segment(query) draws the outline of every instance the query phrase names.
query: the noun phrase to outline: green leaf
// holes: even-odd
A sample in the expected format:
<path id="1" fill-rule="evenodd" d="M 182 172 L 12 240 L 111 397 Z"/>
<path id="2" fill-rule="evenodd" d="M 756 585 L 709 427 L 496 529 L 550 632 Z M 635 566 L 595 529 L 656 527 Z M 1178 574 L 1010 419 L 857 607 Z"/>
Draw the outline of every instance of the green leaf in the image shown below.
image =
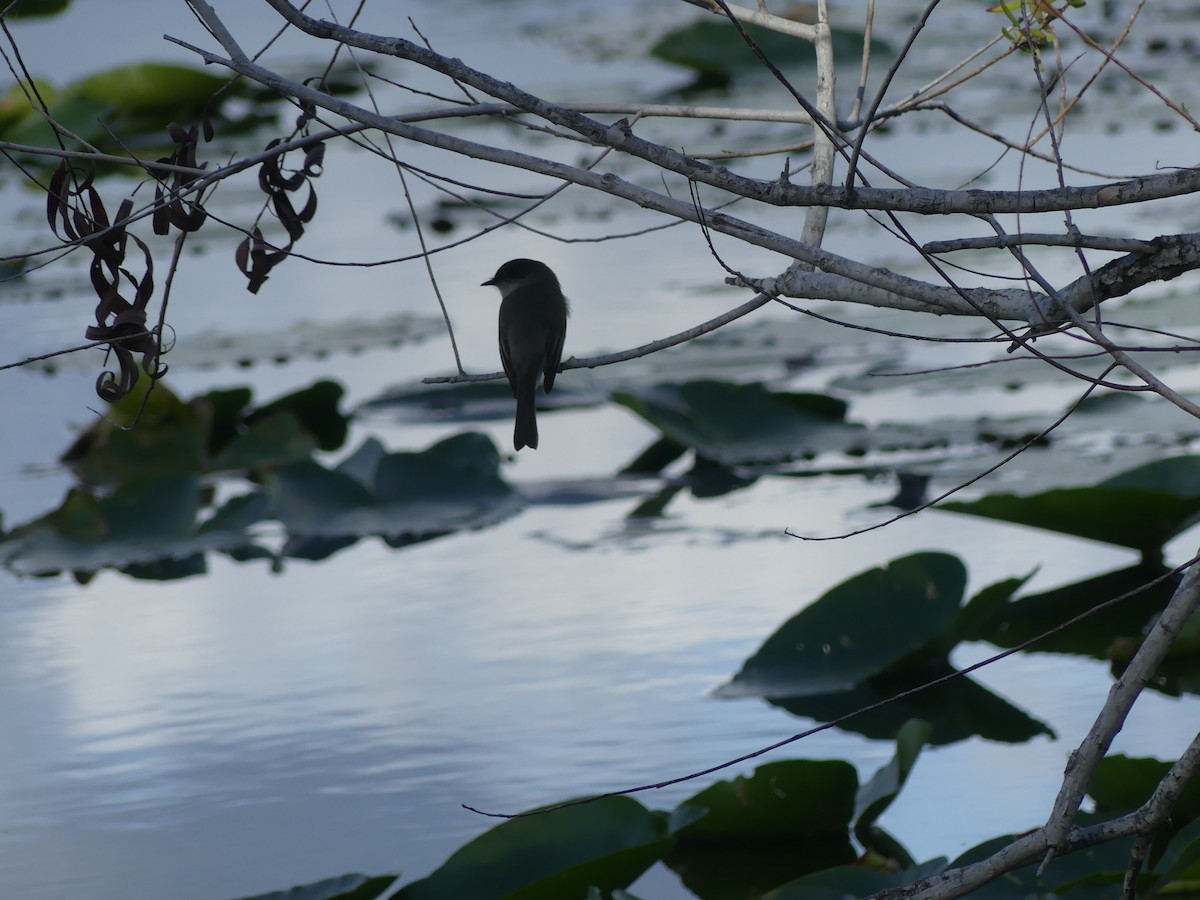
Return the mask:
<path id="1" fill-rule="evenodd" d="M 735 28 L 726 20 L 708 17 L 671 31 L 662 37 L 651 49 L 650 54 L 655 58 L 692 69 L 719 84 L 727 83 L 739 70 L 760 69 L 762 64 Z M 815 48 L 810 42 L 756 25 L 744 24 L 742 26 L 768 57 L 780 68 L 815 64 Z M 834 26 L 831 31 L 836 56 L 862 53 L 863 32 Z M 886 42 L 871 40 L 872 53 L 877 59 L 891 53 Z"/>
<path id="2" fill-rule="evenodd" d="M 738 900 L 759 895 L 809 873 L 853 862 L 856 857 L 855 849 L 845 835 L 838 837 L 815 837 L 796 842 L 742 843 L 696 843 L 676 846 L 665 858 L 664 863 L 676 873 L 687 889 L 702 900 Z"/>
<path id="3" fill-rule="evenodd" d="M 607 891 L 628 886 L 664 854 L 672 843 L 666 816 L 652 812 L 630 797 L 606 797 L 581 805 L 508 820 L 464 845 L 430 876 L 407 885 L 396 896 L 398 900 L 498 900 L 584 900 L 591 885 Z"/>
<path id="4" fill-rule="evenodd" d="M 206 412 L 200 406 L 186 403 L 160 382 L 149 391 L 150 380 L 144 380 L 145 388 L 140 387 L 111 406 L 107 418 L 98 418 L 60 458 L 83 483 L 94 485 L 117 485 L 131 478 L 153 475 L 203 471 L 208 444 L 208 424 Z"/>
<path id="5" fill-rule="evenodd" d="M 395 545 L 467 528 L 483 527 L 517 511 L 521 499 L 499 475 L 499 452 L 488 437 L 477 433 L 465 433 L 446 439 L 421 452 L 385 454 L 376 442 L 367 442 L 339 468 L 332 471 L 309 459 L 273 470 L 266 478 L 275 513 L 292 535 L 334 540 L 333 547 L 345 546 L 344 541 L 374 534 L 397 540 Z M 305 548 L 305 558 L 312 558 L 313 548 Z"/>
<path id="6" fill-rule="evenodd" d="M 717 782 L 685 801 L 685 806 L 707 809 L 707 814 L 679 830 L 678 838 L 680 845 L 725 843 L 756 844 L 771 842 L 791 843 L 814 838 L 847 839 L 858 783 L 854 767 L 844 760 L 787 760 L 765 764 L 757 768 L 752 775 Z"/>
<path id="7" fill-rule="evenodd" d="M 346 433 L 347 420 L 336 408 L 343 389 L 333 382 L 321 382 L 255 409 L 249 409 L 250 391 L 244 388 L 208 392 L 185 402 L 159 381 L 152 388 L 147 379 L 141 387 L 111 406 L 106 418 L 95 421 L 61 457 L 80 480 L 93 485 L 118 485 L 132 477 L 186 472 L 221 472 L 260 469 L 310 457 L 317 448 L 332 449 L 340 445 Z"/>
<path id="8" fill-rule="evenodd" d="M 928 552 L 893 560 L 886 568 L 875 568 L 839 584 L 786 622 L 746 661 L 738 675 L 716 691 L 716 696 L 800 697 L 850 690 L 935 642 L 955 622 L 966 583 L 966 571 L 960 559 L 949 554 Z"/>
<path id="9" fill-rule="evenodd" d="M 907 720 L 917 717 L 932 724 L 930 744 L 943 745 L 977 736 L 990 740 L 1014 743 L 1028 740 L 1038 735 L 1054 735 L 1048 726 L 960 673 L 943 660 L 918 668 L 889 670 L 848 691 L 791 698 L 770 698 L 770 703 L 795 715 L 823 722 L 852 717 L 838 725 L 841 729 L 861 734 L 872 739 L 887 740 L 895 736 Z M 932 682 L 952 675 L 956 676 L 931 687 L 926 687 Z M 865 707 L 884 702 L 884 706 L 864 712 Z M 913 689 L 920 689 L 907 696 L 898 696 Z"/>
<path id="10" fill-rule="evenodd" d="M 256 410 L 246 417 L 246 425 L 252 426 L 261 420 L 268 419 L 283 411 L 293 414 L 303 427 L 316 441 L 321 450 L 330 451 L 340 448 L 344 443 L 348 429 L 347 419 L 338 409 L 338 404 L 344 394 L 344 389 L 339 383 L 323 379 L 304 389 L 281 397 Z"/>
<path id="11" fill-rule="evenodd" d="M 863 866 L 840 866 L 805 876 L 762 896 L 761 900 L 844 900 L 869 896 L 890 889 L 900 888 L 921 879 L 937 874 L 945 868 L 945 860 L 940 858 L 900 872 L 881 871 Z"/>
<path id="12" fill-rule="evenodd" d="M 941 504 L 940 509 L 985 517 L 1128 547 L 1154 558 L 1160 554 L 1162 545 L 1195 522 L 1200 514 L 1200 458 L 1187 456 L 1157 461 L 1120 474 L 1096 486 L 1052 490 L 1029 496 L 996 493 L 971 502 L 952 501 Z"/>
<path id="13" fill-rule="evenodd" d="M 1013 900 L 1017 898 L 1061 896 L 1073 900 L 1109 900 L 1120 895 L 1120 885 L 1133 843 L 1133 836 L 1128 836 L 1053 857 L 1040 878 L 1038 872 L 1040 861 L 1010 872 L 973 890 L 969 896 L 974 900 Z M 949 868 L 956 868 L 982 861 L 1012 843 L 1014 836 L 1004 836 L 991 839 L 968 850 L 949 864 Z M 1097 824 L 1098 816 L 1081 812 L 1077 817 L 1077 823 L 1082 826 Z"/>
<path id="14" fill-rule="evenodd" d="M 831 397 L 815 394 L 771 392 L 759 384 L 742 385 L 704 380 L 678 384 L 662 384 L 615 393 L 613 399 L 638 414 L 674 443 L 693 449 L 700 456 L 726 465 L 792 459 L 832 450 L 844 451 L 859 445 L 864 440 L 865 427 L 844 422 L 846 403 Z"/>
<path id="15" fill-rule="evenodd" d="M 287 410 L 279 410 L 268 416 L 255 416 L 252 421 L 248 418 L 242 430 L 229 440 L 222 451 L 205 464 L 212 471 L 235 471 L 274 467 L 310 457 L 318 448 L 317 442 L 295 414 Z"/>
<path id="16" fill-rule="evenodd" d="M 1012 597 L 1037 573 L 1036 568 L 1024 577 L 1006 579 L 983 588 L 964 605 L 957 618 L 953 628 L 954 643 L 961 641 L 986 640 L 987 632 L 1009 607 Z"/>
<path id="17" fill-rule="evenodd" d="M 986 640 L 1000 647 L 1013 647 L 1045 634 L 1034 646 L 1037 651 L 1077 654 L 1100 659 L 1109 658 L 1122 644 L 1139 643 L 1145 626 L 1165 605 L 1174 589 L 1172 579 L 1158 580 L 1169 570 L 1158 563 L 1144 563 L 1004 603 L 988 600 L 989 608 L 985 617 L 982 609 L 973 610 L 971 638 Z M 1124 595 L 1129 595 L 1121 602 L 1093 612 L 1100 603 Z M 1054 631 L 1063 623 L 1086 614 L 1085 618 L 1060 631 Z"/>
<path id="18" fill-rule="evenodd" d="M 1095 801 L 1097 811 L 1129 811 L 1141 806 L 1151 795 L 1173 764 L 1151 758 L 1138 758 L 1115 754 L 1101 759 L 1086 792 Z M 1200 818 L 1200 782 L 1193 780 L 1183 789 L 1172 811 L 1173 825 L 1178 826 Z"/>
<path id="19" fill-rule="evenodd" d="M 19 0 L 15 4 L 5 7 L 5 17 L 10 19 L 46 17 L 58 14 L 69 6 L 71 0 Z"/>
<path id="20" fill-rule="evenodd" d="M 390 875 L 369 877 L 358 874 L 348 874 L 306 885 L 245 898 L 241 900 L 373 900 L 383 894 L 395 881 L 398 876 Z"/>
<path id="21" fill-rule="evenodd" d="M 140 63 L 112 68 L 87 77 L 63 89 L 64 96 L 78 96 L 111 103 L 120 113 L 131 114 L 160 113 L 181 121 L 188 120 L 207 103 L 215 92 L 226 84 L 229 79 L 189 67 L 156 63 Z"/>
<path id="22" fill-rule="evenodd" d="M 135 577 L 162 580 L 185 577 L 204 572 L 203 552 L 216 549 L 245 556 L 261 555 L 246 530 L 266 514 L 266 499 L 259 493 L 233 498 L 202 525 L 197 524 L 202 498 L 202 485 L 197 475 L 178 473 L 129 480 L 110 496 L 102 498 L 81 490 L 71 490 L 58 510 L 13 529 L 0 540 L 0 560 L 15 573 L 26 575 L 51 574 L 66 570 L 82 574 L 106 567 L 118 568 Z"/>
<path id="23" fill-rule="evenodd" d="M 1200 881 L 1200 820 L 1194 820 L 1173 832 L 1169 843 L 1156 863 L 1153 881 L 1159 894 L 1165 896 L 1177 893 L 1184 895 L 1194 895 L 1196 882 Z M 1172 891 L 1170 886 L 1176 882 L 1185 882 L 1180 891 Z"/>
<path id="24" fill-rule="evenodd" d="M 913 719 L 905 723 L 896 738 L 896 752 L 891 761 L 876 771 L 874 775 L 858 789 L 855 802 L 855 834 L 873 824 L 891 804 L 904 785 L 921 751 L 928 742 L 932 729 L 928 722 Z"/>

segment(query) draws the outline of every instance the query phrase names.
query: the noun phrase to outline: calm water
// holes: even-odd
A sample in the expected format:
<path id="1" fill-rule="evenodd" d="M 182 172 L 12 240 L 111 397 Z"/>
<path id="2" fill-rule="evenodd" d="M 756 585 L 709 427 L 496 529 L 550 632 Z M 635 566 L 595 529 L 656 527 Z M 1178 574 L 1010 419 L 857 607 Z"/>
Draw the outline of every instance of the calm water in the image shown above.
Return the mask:
<path id="1" fill-rule="evenodd" d="M 809 726 L 757 701 L 718 702 L 707 697 L 779 623 L 844 576 L 914 550 L 947 548 L 968 562 L 972 589 L 1041 565 L 1031 591 L 1124 565 L 1122 551 L 934 513 L 849 542 L 806 544 L 784 536 L 784 529 L 829 534 L 877 520 L 865 505 L 890 497 L 892 485 L 845 479 L 766 479 L 745 491 L 707 502 L 678 497 L 664 520 L 635 527 L 625 518 L 637 501 L 531 510 L 496 527 L 397 551 L 368 540 L 322 564 L 290 563 L 282 574 L 212 558 L 208 576 L 169 584 L 143 583 L 107 571 L 85 588 L 66 580 L 18 581 L 4 574 L 0 626 L 0 883 L 4 894 L 38 900 L 66 897 L 222 900 L 352 871 L 421 875 L 489 823 L 459 805 L 509 812 L 575 795 L 663 780 L 745 753 Z M 1048 809 L 1067 754 L 1091 721 L 1110 684 L 1101 665 L 1034 654 L 987 669 L 979 680 L 1058 730 L 1059 738 L 1014 747 L 976 741 L 928 752 L 885 824 L 919 857 L 954 854 L 988 836 L 1034 826 Z M 736 302 L 736 292 L 712 292 L 719 275 L 696 265 L 703 247 L 696 233 L 674 228 L 639 243 L 563 246 L 507 231 L 437 261 L 469 369 L 495 370 L 494 297 L 476 286 L 510 255 L 539 255 L 559 270 L 575 305 L 567 351 L 580 355 L 633 345 L 685 328 Z M 240 291 L 228 241 L 213 240 L 186 260 L 171 313 L 179 336 L 278 331 L 292 322 L 380 318 L 401 309 L 433 314 L 431 295 L 418 267 L 343 270 L 298 263 L 283 266 L 257 299 Z M 51 462 L 70 440 L 72 423 L 88 423 L 97 357 L 71 359 L 53 380 L 21 369 L 3 375 L 0 482 L 7 526 L 55 506 L 68 480 Z M 241 370 L 179 366 L 170 383 L 180 393 L 251 382 L 261 400 L 331 375 L 347 385 L 351 403 L 452 365 L 441 339 L 410 348 Z M 321 184 L 322 218 L 303 248 L 316 256 L 367 259 L 402 253 L 384 218 L 402 207 L 393 178 L 334 153 Z M 501 73 L 537 85 L 554 60 L 572 59 L 563 93 L 620 95 L 624 85 L 594 82 L 603 68 L 578 55 L 536 3 L 464 16 L 471 4 L 430 5 L 421 21 L 440 50 L 485 61 L 522 57 L 481 38 L 516 14 L 540 28 L 521 39 L 539 52 L 546 68 Z M 607 408 L 546 416 L 543 451 L 522 454 L 505 474 L 525 482 L 613 472 L 654 437 L 631 415 Z M 0 346 L 4 361 L 77 342 L 91 305 L 77 267 L 57 302 L 0 302 Z M 1194 734 L 1198 703 L 1151 696 L 1142 699 L 1117 746 L 1123 752 L 1170 757 Z M 57 62 L 50 49 L 65 34 L 103 34 L 115 24 L 79 3 L 64 21 L 16 30 L 31 66 L 39 72 Z M 787 755 L 849 758 L 866 777 L 891 756 L 891 746 L 829 731 L 799 744 Z M 165 31 L 201 40 L 180 5 L 146 2 L 119 25 L 145 47 Z M 376 433 L 392 448 L 420 448 L 454 429 L 370 421 L 358 427 L 348 446 Z M 927 175 L 938 136 L 901 133 L 877 147 Z M 835 218 L 830 244 L 878 246 L 881 264 L 898 257 L 894 245 Z M 861 415 L 920 416 L 925 398 L 898 393 L 864 404 Z M 681 896 L 672 875 L 654 871 L 635 890 L 649 898 Z M 664 87 L 679 78 L 660 66 L 623 66 L 622 77 Z M 1065 392 L 1050 391 L 1003 401 L 1041 411 L 1057 410 Z M 7 185 L 3 201 L 36 223 L 37 200 Z M 670 807 L 707 781 L 642 796 L 651 806 Z M 1117 164 L 1127 145 L 1119 133 L 1091 150 Z M 120 60 L 62 59 L 63 78 Z M 739 266 L 779 268 L 765 253 L 737 250 Z M 963 665 L 989 654 L 988 647 L 966 646 L 954 658 Z M 1184 140 L 1168 132 L 1157 149 L 1165 160 Z M 256 10 L 246 36 L 266 32 L 269 17 Z M 98 57 L 115 44 L 97 39 L 87 49 Z M 487 427 L 503 447 L 510 425 Z M 1179 560 L 1192 552 L 1185 539 L 1172 549 Z M 646 224 L 622 213 L 613 225 Z"/>

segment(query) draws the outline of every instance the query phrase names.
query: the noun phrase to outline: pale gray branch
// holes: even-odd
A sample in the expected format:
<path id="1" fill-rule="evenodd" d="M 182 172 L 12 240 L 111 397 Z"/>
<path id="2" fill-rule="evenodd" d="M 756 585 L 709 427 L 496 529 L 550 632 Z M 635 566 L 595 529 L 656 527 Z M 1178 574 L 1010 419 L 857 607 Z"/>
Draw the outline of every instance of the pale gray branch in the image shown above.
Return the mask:
<path id="1" fill-rule="evenodd" d="M 731 4 L 727 4 L 730 13 L 740 21 L 761 26 L 770 30 L 789 35 L 811 42 L 817 41 L 817 30 L 814 26 L 778 16 L 759 10 L 754 10 Z M 719 6 L 709 0 L 684 0 L 686 2 L 704 9 L 709 12 L 724 17 L 725 13 Z"/>
<path id="2" fill-rule="evenodd" d="M 1193 564 L 1187 571 L 1169 603 L 1122 674 L 1113 685 L 1102 709 L 1085 738 L 1069 758 L 1060 790 L 1044 829 L 1046 837 L 1046 854 L 1043 867 L 1063 848 L 1074 817 L 1096 767 L 1122 726 L 1134 702 L 1165 657 L 1171 645 L 1200 601 L 1200 567 Z"/>
<path id="3" fill-rule="evenodd" d="M 265 0 L 288 21 L 311 36 L 341 42 L 357 48 L 415 62 L 572 131 L 586 139 L 645 160 L 690 179 L 760 201 L 779 206 L 825 206 L 848 209 L 878 209 L 936 215 L 956 213 L 1036 213 L 1137 203 L 1200 191 L 1200 169 L 1189 168 L 1106 184 L 1032 191 L 941 190 L 922 187 L 896 189 L 860 187 L 850 191 L 830 185 L 799 185 L 780 180 L 768 181 L 740 176 L 722 167 L 709 165 L 633 134 L 629 129 L 618 129 L 542 99 L 417 44 L 402 39 L 369 34 L 302 14 L 285 0 Z M 195 2 L 198 13 L 204 10 L 205 21 L 216 16 L 207 3 Z"/>
<path id="4" fill-rule="evenodd" d="M 1094 235 L 1080 235 L 1024 233 L 1017 233 L 927 242 L 922 247 L 922 252 L 932 254 L 948 253 L 962 250 L 995 249 L 1033 245 L 1067 247 L 1075 247 L 1127 253 L 1153 252 L 1156 245 L 1150 241 Z"/>

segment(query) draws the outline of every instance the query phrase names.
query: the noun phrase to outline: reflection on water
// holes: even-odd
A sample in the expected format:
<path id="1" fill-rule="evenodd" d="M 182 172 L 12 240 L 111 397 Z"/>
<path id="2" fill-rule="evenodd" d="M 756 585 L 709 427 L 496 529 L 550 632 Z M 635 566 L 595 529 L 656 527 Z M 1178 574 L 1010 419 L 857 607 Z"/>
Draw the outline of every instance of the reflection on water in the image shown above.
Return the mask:
<path id="1" fill-rule="evenodd" d="M 283 576 L 221 562 L 210 577 L 159 586 L 105 573 L 87 589 L 56 581 L 11 583 L 0 613 L 0 715 L 9 725 L 0 762 L 0 801 L 5 811 L 0 858 L 5 883 L 27 897 L 234 897 L 349 871 L 423 873 L 489 822 L 460 809 L 460 803 L 509 812 L 565 797 L 670 778 L 767 744 L 807 725 L 757 701 L 721 702 L 706 697 L 778 623 L 853 567 L 869 543 L 814 552 L 789 539 L 731 540 L 792 516 L 799 482 L 756 485 L 753 502 L 740 498 L 686 506 L 692 531 L 642 532 L 632 545 L 613 540 L 580 552 L 569 544 L 612 533 L 625 509 L 618 503 L 568 510 L 541 508 L 488 531 L 397 551 L 367 542 L 323 565 L 291 564 Z M 899 805 L 887 824 L 918 856 L 951 853 L 1006 827 L 1027 827 L 1041 813 L 1071 739 L 1081 732 L 1107 685 L 1093 664 L 1054 660 L 1054 696 L 1037 657 L 983 673 L 987 686 L 1052 721 L 1065 740 L 1005 748 L 998 780 L 1013 779 L 983 823 L 942 779 L 946 771 L 967 768 L 970 744 L 932 751 L 917 767 L 920 810 Z M 921 543 L 988 535 L 971 561 L 973 582 L 1006 573 L 994 530 L 947 516 L 930 516 Z M 890 757 L 891 746 L 829 731 L 775 756 L 847 757 L 866 774 Z M 651 806 L 669 808 L 699 786 L 685 785 L 642 797 Z M 1113 551 L 1083 548 L 1074 562 L 1094 568 Z M 657 896 L 671 896 L 670 875 L 649 875 Z M 932 803 L 940 804 L 943 825 L 926 821 Z M 845 505 L 850 487 L 830 488 L 838 505 Z M 568 540 L 568 546 L 536 537 L 540 531 Z M 1076 721 L 1061 721 L 1069 696 Z"/>

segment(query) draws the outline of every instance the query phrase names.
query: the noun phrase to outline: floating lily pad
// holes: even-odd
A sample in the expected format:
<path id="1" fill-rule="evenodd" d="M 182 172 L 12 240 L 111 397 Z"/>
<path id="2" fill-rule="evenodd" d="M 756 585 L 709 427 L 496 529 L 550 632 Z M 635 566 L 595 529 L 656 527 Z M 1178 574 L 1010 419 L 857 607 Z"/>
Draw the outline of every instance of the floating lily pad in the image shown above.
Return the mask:
<path id="1" fill-rule="evenodd" d="M 514 403 L 510 387 L 505 380 L 444 385 L 431 385 L 391 390 L 359 406 L 359 412 L 383 415 L 405 422 L 444 422 L 487 421 L 510 418 L 514 415 Z M 607 401 L 608 393 L 596 380 L 579 377 L 572 371 L 571 377 L 558 379 L 550 396 L 537 392 L 537 405 L 539 409 L 581 408 L 595 406 Z"/>
<path id="2" fill-rule="evenodd" d="M 1060 897 L 1066 900 L 1109 900 L 1120 895 L 1121 882 L 1129 860 L 1134 838 L 1130 836 L 1116 839 L 1056 856 L 1039 872 L 1040 861 L 1006 873 L 1003 878 L 993 880 L 973 890 L 970 897 L 986 900 L 1012 900 L 1019 897 Z M 989 858 L 1013 842 L 1015 835 L 990 839 L 968 850 L 949 864 L 950 869 L 977 863 Z M 1078 813 L 1075 820 L 1080 827 L 1097 824 L 1102 819 L 1094 814 Z"/>
<path id="3" fill-rule="evenodd" d="M 956 676 L 947 656 L 957 639 L 967 571 L 956 557 L 941 553 L 920 553 L 893 561 L 885 568 L 872 569 L 839 584 L 786 622 L 745 662 L 740 672 L 713 693 L 719 698 L 757 696 L 792 713 L 825 722 L 839 719 L 939 679 L 949 680 L 852 718 L 841 727 L 877 738 L 895 735 L 908 719 L 923 719 L 932 725 L 931 743 L 943 744 L 977 735 L 1013 743 L 1051 732 L 1048 727 L 966 677 Z"/>
<path id="4" fill-rule="evenodd" d="M 380 535 L 395 546 L 452 532 L 491 524 L 516 512 L 521 506 L 520 496 L 499 476 L 499 452 L 488 436 L 469 432 L 448 438 L 419 453 L 388 453 L 372 438 L 336 469 L 329 469 L 310 459 L 274 469 L 265 480 L 274 512 L 290 534 L 286 554 L 311 558 L 316 548 L 338 547 L 368 535 Z"/>
<path id="5" fill-rule="evenodd" d="M 285 890 L 243 898 L 243 900 L 372 900 L 383 895 L 395 881 L 397 876 L 390 875 L 369 877 L 354 873 L 322 880 L 318 882 Z"/>
<path id="6" fill-rule="evenodd" d="M 660 60 L 689 68 L 701 75 L 706 84 L 725 85 L 741 70 L 762 70 L 762 64 L 734 26 L 727 21 L 710 16 L 669 32 L 651 48 L 651 55 Z M 808 41 L 755 25 L 741 24 L 747 33 L 773 63 L 782 68 L 802 65 L 816 66 L 815 46 Z M 831 30 L 835 58 L 861 54 L 863 47 L 863 32 L 834 26 Z M 872 58 L 878 59 L 890 54 L 890 48 L 885 42 L 873 39 L 871 43 Z"/>
<path id="7" fill-rule="evenodd" d="M 982 597 L 974 598 L 964 612 L 975 619 L 969 636 L 1007 649 L 1043 635 L 1033 647 L 1036 651 L 1074 654 L 1107 660 L 1124 641 L 1138 646 L 1145 630 L 1166 605 L 1175 589 L 1175 580 L 1162 578 L 1169 570 L 1159 563 L 1143 563 L 1037 594 L 988 604 L 986 612 L 981 607 Z M 1122 602 L 1097 610 L 1101 603 L 1128 594 Z M 1086 614 L 1085 618 L 1060 631 L 1063 624 Z"/>
<path id="8" fill-rule="evenodd" d="M 950 629 L 958 615 L 966 582 L 966 570 L 959 558 L 943 553 L 921 553 L 892 561 L 887 567 L 868 570 L 831 589 L 778 628 L 745 663 L 738 674 L 714 693 L 719 697 L 757 696 L 766 698 L 799 697 L 848 691 L 913 655 Z"/>
<path id="9" fill-rule="evenodd" d="M 1042 735 L 1054 737 L 1051 727 L 961 673 L 946 661 L 932 661 L 925 665 L 902 669 L 890 669 L 849 690 L 817 695 L 769 698 L 769 703 L 794 715 L 820 722 L 838 721 L 839 729 L 877 740 L 889 739 L 910 719 L 921 719 L 931 724 L 930 745 L 941 746 L 976 737 L 999 742 L 1020 743 Z M 929 686 L 931 682 L 943 680 L 940 684 Z"/>
<path id="10" fill-rule="evenodd" d="M 1200 519 L 1200 457 L 1183 456 L 1154 462 L 1117 475 L 1094 486 L 1052 490 L 1029 496 L 996 493 L 971 502 L 951 501 L 941 504 L 938 508 L 1039 528 L 1127 547 L 1139 551 L 1148 559 L 1158 559 L 1164 544 Z"/>
<path id="11" fill-rule="evenodd" d="M 921 752 L 931 736 L 932 726 L 928 722 L 913 719 L 905 723 L 896 737 L 896 752 L 892 760 L 876 771 L 871 778 L 860 786 L 856 794 L 854 834 L 859 844 L 905 868 L 912 866 L 915 862 L 905 848 L 877 824 L 879 818 L 893 802 L 905 784 Z"/>
<path id="12" fill-rule="evenodd" d="M 845 423 L 846 403 L 820 394 L 771 392 L 759 384 L 740 385 L 717 381 L 696 381 L 683 384 L 665 384 L 619 392 L 612 399 L 631 409 L 673 441 L 694 450 L 698 455 L 725 464 L 787 460 L 808 456 L 828 450 L 846 450 L 862 441 L 864 426 Z"/>
<path id="13" fill-rule="evenodd" d="M 216 91 L 228 84 L 228 79 L 195 68 L 168 64 L 140 63 L 111 69 L 88 76 L 52 92 L 48 112 L 58 122 L 87 141 L 103 146 L 112 145 L 112 131 L 125 137 L 135 134 L 158 134 L 172 121 L 188 122 L 208 109 Z M 42 146 L 56 146 L 56 134 L 43 117 L 30 111 L 2 132 L 4 139 L 20 143 Z"/>
<path id="14" fill-rule="evenodd" d="M 846 865 L 828 868 L 788 883 L 762 896 L 759 900 L 845 900 L 849 898 L 866 897 L 904 886 L 941 872 L 946 866 L 944 859 L 936 859 L 899 872 L 882 868 L 871 868 L 865 865 Z"/>
<path id="15" fill-rule="evenodd" d="M 848 833 L 858 781 L 854 767 L 841 760 L 787 760 L 759 766 L 752 775 L 716 782 L 685 801 L 679 809 L 693 809 L 704 813 L 678 832 L 677 845 L 665 860 L 693 893 L 702 898 L 752 897 L 803 874 L 855 859 L 855 852 Z"/>
<path id="16" fill-rule="evenodd" d="M 137 390 L 111 406 L 106 417 L 97 419 L 60 458 L 82 482 L 92 485 L 118 485 L 132 478 L 180 472 L 208 473 L 267 468 L 310 457 L 316 449 L 336 449 L 344 440 L 347 426 L 345 417 L 336 408 L 344 389 L 332 382 L 322 381 L 257 409 L 249 408 L 249 389 L 216 390 L 184 402 L 159 381 L 148 392 Z"/>
<path id="17" fill-rule="evenodd" d="M 1172 766 L 1170 762 L 1144 757 L 1131 757 L 1121 754 L 1114 754 L 1101 759 L 1087 788 L 1087 793 L 1095 802 L 1097 812 L 1127 812 L 1137 808 L 1147 801 Z M 1186 785 L 1172 808 L 1172 819 L 1175 830 L 1200 817 L 1200 781 L 1193 780 Z"/>
<path id="18" fill-rule="evenodd" d="M 70 0 L 17 0 L 17 2 L 5 7 L 5 17 L 11 19 L 45 17 L 55 15 L 66 9 L 70 4 Z"/>
<path id="19" fill-rule="evenodd" d="M 650 811 L 631 797 L 606 797 L 590 803 L 506 821 L 464 845 L 430 876 L 408 884 L 395 895 L 398 900 L 492 900 L 501 896 L 527 900 L 585 900 L 591 885 L 607 892 L 630 885 L 671 846 L 671 822 L 665 814 Z"/>
<path id="20" fill-rule="evenodd" d="M 247 556 L 259 555 L 248 528 L 266 516 L 267 501 L 260 493 L 233 498 L 207 520 L 201 520 L 202 486 L 198 475 L 176 473 L 154 475 L 126 482 L 108 497 L 73 488 L 57 510 L 11 530 L 0 543 L 0 559 L 7 568 L 20 575 L 50 575 L 67 570 L 82 575 L 104 568 L 118 568 L 136 577 L 166 580 L 204 572 L 203 553 L 213 550 L 238 551 Z"/>

